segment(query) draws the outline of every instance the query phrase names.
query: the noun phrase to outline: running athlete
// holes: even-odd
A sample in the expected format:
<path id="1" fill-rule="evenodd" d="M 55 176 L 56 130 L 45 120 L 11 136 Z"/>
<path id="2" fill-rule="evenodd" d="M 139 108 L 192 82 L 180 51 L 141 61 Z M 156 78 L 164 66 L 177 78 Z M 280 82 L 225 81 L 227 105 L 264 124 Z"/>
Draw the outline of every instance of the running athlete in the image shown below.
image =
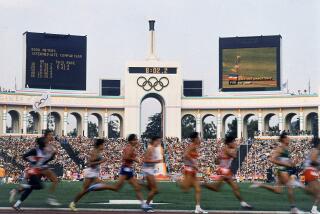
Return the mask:
<path id="1" fill-rule="evenodd" d="M 134 187 L 136 194 L 137 199 L 141 201 L 141 207 L 144 211 L 148 211 L 148 207 L 144 201 L 143 200 L 141 189 L 140 185 L 139 185 L 137 180 L 134 176 L 134 172 L 133 165 L 134 162 L 139 162 L 137 155 L 136 150 L 139 144 L 138 137 L 134 134 L 130 134 L 128 137 L 128 143 L 123 150 L 122 165 L 120 169 L 120 176 L 118 182 L 114 185 L 113 186 L 105 185 L 97 184 L 99 185 L 94 185 L 90 187 L 90 191 L 97 191 L 106 190 L 119 191 L 126 181 L 128 181 L 130 185 Z"/>
<path id="2" fill-rule="evenodd" d="M 280 136 L 279 140 L 280 144 L 276 149 L 271 155 L 270 160 L 273 164 L 277 165 L 276 170 L 276 184 L 273 186 L 257 183 L 256 183 L 250 186 L 254 188 L 259 187 L 266 189 L 275 193 L 280 194 L 282 191 L 282 185 L 285 185 L 287 187 L 288 195 L 288 199 L 291 205 L 291 213 L 301 213 L 301 211 L 296 207 L 293 189 L 294 185 L 294 181 L 291 179 L 290 174 L 291 169 L 296 165 L 295 161 L 291 160 L 290 156 L 289 147 L 289 138 L 286 133 L 283 132 Z"/>
<path id="3" fill-rule="evenodd" d="M 217 169 L 217 174 L 220 178 L 220 179 L 217 183 L 209 184 L 204 184 L 205 187 L 213 191 L 220 191 L 221 186 L 222 188 L 223 183 L 227 183 L 231 187 L 233 192 L 235 196 L 240 202 L 240 206 L 245 209 L 252 209 L 252 206 L 245 202 L 242 197 L 240 193 L 240 189 L 239 187 L 233 179 L 233 175 L 230 167 L 233 160 L 233 159 L 237 157 L 237 144 L 234 137 L 232 136 L 226 136 L 225 141 L 225 145 L 222 149 L 218 155 L 218 163 L 219 165 Z"/>
<path id="4" fill-rule="evenodd" d="M 317 209 L 317 205 L 319 204 L 320 200 L 320 182 L 318 181 L 319 177 L 320 157 L 320 145 L 318 137 L 313 139 L 313 144 L 314 148 L 312 149 L 310 154 L 306 159 L 304 163 L 304 169 L 303 174 L 305 177 L 305 183 L 306 185 L 305 190 L 309 193 L 314 197 L 314 203 L 311 210 L 311 214 L 320 214 L 320 213 Z"/>
<path id="5" fill-rule="evenodd" d="M 25 179 L 27 180 L 27 184 L 23 185 L 20 186 L 18 191 L 14 191 L 17 192 L 22 193 L 20 197 L 12 207 L 16 210 L 19 211 L 22 203 L 31 193 L 34 190 L 39 190 L 43 188 L 43 186 L 41 182 L 42 173 L 41 172 L 43 167 L 45 167 L 47 162 L 48 162 L 53 158 L 45 153 L 45 149 L 47 142 L 46 138 L 41 137 L 36 139 L 37 147 L 29 151 L 22 156 L 25 161 L 29 162 L 30 166 L 26 171 L 26 175 Z M 14 200 L 14 195 L 11 195 L 11 200 Z"/>
<path id="6" fill-rule="evenodd" d="M 147 208 L 149 212 L 153 211 L 152 207 L 150 204 L 154 197 L 158 192 L 157 184 L 156 182 L 155 175 L 156 171 L 155 166 L 156 164 L 161 162 L 162 161 L 159 157 L 157 148 L 160 146 L 161 142 L 161 138 L 157 136 L 153 137 L 152 137 L 144 157 L 144 163 L 142 167 L 142 171 L 146 180 L 147 180 L 148 189 L 150 190 L 147 199 L 146 203 L 148 207 Z"/>
<path id="7" fill-rule="evenodd" d="M 46 177 L 52 182 L 51 186 L 49 190 L 49 194 L 48 196 L 47 203 L 52 206 L 59 206 L 61 205 L 57 200 L 54 195 L 56 189 L 58 184 L 58 180 L 57 176 L 54 171 L 53 171 L 48 167 L 46 167 L 42 169 L 41 173 Z M 48 142 L 45 149 L 46 151 L 46 153 L 51 153 L 53 157 L 52 161 L 53 160 L 55 155 L 56 155 L 56 151 L 54 147 L 52 147 L 49 143 L 53 141 L 54 141 L 53 132 L 52 130 L 48 129 L 44 131 L 44 138 L 46 138 Z"/>
<path id="8" fill-rule="evenodd" d="M 199 156 L 198 151 L 199 145 L 200 147 L 201 140 L 198 132 L 194 132 L 190 135 L 191 143 L 187 148 L 184 154 L 184 158 L 183 179 L 180 184 L 183 191 L 187 191 L 192 187 L 193 187 L 195 191 L 195 195 L 196 207 L 194 212 L 197 213 L 208 213 L 200 207 L 201 193 L 201 189 L 199 181 L 197 177 L 198 167 L 198 162 L 197 160 Z"/>
<path id="9" fill-rule="evenodd" d="M 100 165 L 105 162 L 107 161 L 107 159 L 102 157 L 101 153 L 103 152 L 104 148 L 104 140 L 102 139 L 97 139 L 95 142 L 93 150 L 91 151 L 89 159 L 87 164 L 88 168 L 84 169 L 84 177 L 83 188 L 81 192 L 77 194 L 77 195 L 74 200 L 69 204 L 69 208 L 73 211 L 77 211 L 76 207 L 76 203 L 85 195 L 91 191 L 107 190 L 108 188 L 109 190 L 108 185 L 101 183 L 103 182 L 99 179 L 100 173 Z M 105 188 L 103 189 L 100 188 Z"/>

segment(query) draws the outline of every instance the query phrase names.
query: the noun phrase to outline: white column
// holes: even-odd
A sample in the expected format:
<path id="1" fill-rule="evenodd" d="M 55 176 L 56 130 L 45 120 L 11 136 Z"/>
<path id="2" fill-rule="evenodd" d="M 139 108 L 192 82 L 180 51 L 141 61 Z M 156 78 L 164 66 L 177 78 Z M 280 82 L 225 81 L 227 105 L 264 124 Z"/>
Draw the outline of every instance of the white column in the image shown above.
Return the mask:
<path id="1" fill-rule="evenodd" d="M 23 112 L 23 134 L 27 134 L 27 113 L 26 108 Z"/>
<path id="2" fill-rule="evenodd" d="M 5 134 L 6 132 L 6 125 L 7 113 L 6 108 L 4 108 L 2 114 L 2 125 L 3 123 L 2 130 L 2 134 Z"/>
<path id="3" fill-rule="evenodd" d="M 88 112 L 86 111 L 84 115 L 84 123 L 83 128 L 84 126 L 83 132 L 85 137 L 89 136 L 88 135 Z"/>
<path id="4" fill-rule="evenodd" d="M 48 121 L 48 115 L 47 110 L 44 110 L 43 113 L 43 130 L 47 129 L 48 127 L 48 123 L 47 125 Z"/>
<path id="5" fill-rule="evenodd" d="M 242 117 L 240 113 L 237 115 L 237 138 L 241 138 L 242 136 Z"/>
<path id="6" fill-rule="evenodd" d="M 260 111 L 258 114 L 258 129 L 260 133 L 258 134 L 261 136 L 262 136 L 262 132 L 264 132 L 263 121 L 262 117 L 262 113 Z"/>
<path id="7" fill-rule="evenodd" d="M 63 118 L 63 135 L 67 136 L 65 135 L 67 135 L 67 131 L 68 117 L 68 112 L 66 111 L 64 111 Z"/>
<path id="8" fill-rule="evenodd" d="M 104 121 L 103 127 L 104 133 L 104 137 L 106 137 L 107 139 L 108 135 L 108 123 L 109 121 L 108 114 L 109 113 L 105 112 L 104 116 L 104 120 L 103 123 Z"/>
<path id="9" fill-rule="evenodd" d="M 299 116 L 300 131 L 301 131 L 305 129 L 304 126 L 304 113 L 302 109 L 300 109 Z"/>
<path id="10" fill-rule="evenodd" d="M 278 116 L 279 122 L 279 128 L 280 132 L 284 130 L 284 125 L 283 116 L 282 112 L 279 112 Z"/>
<path id="11" fill-rule="evenodd" d="M 222 129 L 221 124 L 222 126 L 221 121 L 221 115 L 222 114 L 218 113 L 217 118 L 217 138 L 220 139 L 221 139 L 221 129 L 222 131 L 221 127 Z"/>
<path id="12" fill-rule="evenodd" d="M 201 133 L 201 116 L 199 112 L 196 114 L 196 132 Z"/>

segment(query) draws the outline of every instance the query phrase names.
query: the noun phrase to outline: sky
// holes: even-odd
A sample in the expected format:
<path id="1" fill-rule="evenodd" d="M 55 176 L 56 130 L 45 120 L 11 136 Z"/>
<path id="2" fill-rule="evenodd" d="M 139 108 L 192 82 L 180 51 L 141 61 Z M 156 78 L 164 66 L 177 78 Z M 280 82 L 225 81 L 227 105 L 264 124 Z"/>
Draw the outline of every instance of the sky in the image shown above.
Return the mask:
<path id="1" fill-rule="evenodd" d="M 288 79 L 290 91 L 307 89 L 309 78 L 311 82 L 311 91 L 318 92 L 320 79 L 320 0 L 259 0 L 123 0 L 0 0 L 0 86 L 13 89 L 16 78 L 18 87 L 21 86 L 23 69 L 23 32 L 27 31 L 81 35 L 87 35 L 87 86 L 88 92 L 99 93 L 99 79 L 103 78 L 124 79 L 125 63 L 129 61 L 146 59 L 147 54 L 148 29 L 147 20 L 151 18 L 156 19 L 156 44 L 157 54 L 161 60 L 178 61 L 182 66 L 182 79 L 199 79 L 204 81 L 204 94 L 213 96 L 218 93 L 218 56 L 219 50 L 218 43 L 219 37 L 270 35 L 282 35 L 281 57 L 282 83 Z"/>

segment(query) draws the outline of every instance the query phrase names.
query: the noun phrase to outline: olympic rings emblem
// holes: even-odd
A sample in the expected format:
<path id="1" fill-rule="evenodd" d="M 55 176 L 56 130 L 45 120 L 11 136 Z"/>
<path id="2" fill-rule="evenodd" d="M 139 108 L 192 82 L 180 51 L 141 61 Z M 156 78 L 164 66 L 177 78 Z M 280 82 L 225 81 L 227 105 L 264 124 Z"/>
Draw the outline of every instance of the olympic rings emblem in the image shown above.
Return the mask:
<path id="1" fill-rule="evenodd" d="M 137 81 L 138 86 L 142 87 L 145 91 L 151 91 L 149 90 L 153 89 L 157 91 L 161 91 L 161 90 L 169 85 L 169 79 L 166 77 L 161 77 L 159 80 L 155 77 L 150 77 L 147 79 L 146 77 L 142 77 L 142 76 L 138 78 Z"/>

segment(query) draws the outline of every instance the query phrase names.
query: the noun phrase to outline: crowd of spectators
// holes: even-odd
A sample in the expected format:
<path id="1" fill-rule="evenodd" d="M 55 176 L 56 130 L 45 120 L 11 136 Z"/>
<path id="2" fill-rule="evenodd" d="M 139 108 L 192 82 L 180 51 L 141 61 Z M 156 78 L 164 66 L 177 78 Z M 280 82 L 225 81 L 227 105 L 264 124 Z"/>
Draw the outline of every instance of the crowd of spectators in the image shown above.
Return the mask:
<path id="1" fill-rule="evenodd" d="M 312 134 L 310 130 L 285 130 L 286 133 L 291 136 L 310 136 Z M 280 136 L 281 132 L 280 130 L 270 130 L 268 131 L 262 131 L 264 132 L 259 131 L 255 131 L 254 134 L 256 136 L 260 136 L 260 134 L 263 136 Z"/>
<path id="2" fill-rule="evenodd" d="M 80 160 L 84 163 L 86 163 L 91 150 L 93 146 L 93 139 L 84 137 L 64 137 L 50 143 L 56 149 L 57 153 L 56 157 L 52 164 L 56 164 L 63 167 L 63 174 L 60 179 L 76 180 L 83 177 L 83 167 L 73 159 L 69 155 L 63 147 L 63 144 L 68 144 Z M 272 165 L 268 159 L 271 152 L 278 144 L 278 139 L 251 139 L 248 141 L 244 141 L 241 143 L 251 145 L 249 152 L 242 164 L 235 177 L 245 179 L 257 179 L 266 180 L 266 172 Z M 22 169 L 5 160 L 8 156 L 23 168 L 26 164 L 21 157 L 23 153 L 35 146 L 34 141 L 36 137 L 11 137 L 0 137 L 0 165 L 3 165 L 6 170 L 8 177 L 14 180 L 22 174 Z M 125 139 L 120 138 L 118 139 L 106 139 L 104 154 L 102 155 L 108 159 L 101 167 L 101 174 L 104 179 L 117 179 L 122 160 L 122 151 L 126 143 Z M 166 138 L 163 142 L 164 160 L 166 164 L 168 173 L 173 174 L 181 173 L 183 162 L 183 154 L 186 147 L 190 142 L 188 139 L 180 140 L 177 138 Z M 223 145 L 222 141 L 218 140 L 202 140 L 199 151 L 199 171 L 204 175 L 211 175 L 215 173 L 217 155 Z M 300 139 L 291 139 L 290 149 L 292 153 L 292 158 L 297 160 L 301 163 L 311 148 L 311 144 L 307 138 Z M 146 146 L 145 142 L 139 146 L 138 153 L 138 157 L 141 161 Z M 134 165 L 137 174 L 141 173 L 141 162 Z"/>

